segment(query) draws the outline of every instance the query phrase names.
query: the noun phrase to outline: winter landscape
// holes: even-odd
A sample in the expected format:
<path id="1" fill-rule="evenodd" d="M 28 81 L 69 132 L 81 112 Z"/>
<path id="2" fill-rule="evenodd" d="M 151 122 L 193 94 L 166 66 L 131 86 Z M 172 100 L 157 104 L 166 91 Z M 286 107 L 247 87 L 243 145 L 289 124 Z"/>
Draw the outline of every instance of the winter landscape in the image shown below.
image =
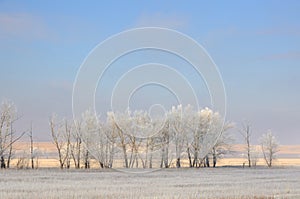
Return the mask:
<path id="1" fill-rule="evenodd" d="M 299 169 L 293 168 L 277 168 L 273 169 L 261 168 L 252 169 L 222 168 L 211 169 L 206 168 L 204 169 L 165 169 L 143 174 L 136 174 L 113 171 L 114 170 L 77 170 L 63 171 L 56 169 L 40 169 L 35 171 L 29 170 L 10 170 L 5 172 L 1 171 L 0 194 L 0 198 L 273 198 L 299 198 L 300 192 L 300 186 L 299 182 L 300 174 Z"/>
<path id="2" fill-rule="evenodd" d="M 300 198 L 300 94 L 299 90 L 300 80 L 300 2 L 292 0 L 282 1 L 271 0 L 261 1 L 220 1 L 216 2 L 194 1 L 89 1 L 85 2 L 63 1 L 14 1 L 0 0 L 0 199 L 37 198 L 168 198 L 255 199 Z"/>

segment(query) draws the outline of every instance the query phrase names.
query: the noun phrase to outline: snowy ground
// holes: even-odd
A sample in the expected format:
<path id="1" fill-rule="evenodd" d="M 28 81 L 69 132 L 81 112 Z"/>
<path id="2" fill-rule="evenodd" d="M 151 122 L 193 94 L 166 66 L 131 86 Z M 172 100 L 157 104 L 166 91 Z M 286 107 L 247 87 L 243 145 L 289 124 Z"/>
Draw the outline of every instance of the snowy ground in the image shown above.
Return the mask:
<path id="1" fill-rule="evenodd" d="M 87 171 L 81 170 L 66 170 L 62 171 L 55 169 L 25 170 L 0 170 L 0 198 L 101 198 L 300 198 L 300 168 L 275 168 L 271 169 L 263 168 L 250 169 L 234 168 L 203 168 L 199 169 L 174 169 L 162 170 L 141 174 L 124 172 L 120 172 L 112 170 L 91 170 Z M 135 172 L 137 170 L 127 170 Z"/>

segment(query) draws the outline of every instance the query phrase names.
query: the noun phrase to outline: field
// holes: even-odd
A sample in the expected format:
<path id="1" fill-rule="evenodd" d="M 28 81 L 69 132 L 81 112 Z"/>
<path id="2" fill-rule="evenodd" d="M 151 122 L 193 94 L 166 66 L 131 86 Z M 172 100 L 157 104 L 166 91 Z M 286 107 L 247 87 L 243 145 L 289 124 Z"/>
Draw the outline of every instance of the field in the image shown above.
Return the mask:
<path id="1" fill-rule="evenodd" d="M 160 170 L 144 173 L 145 170 L 126 170 L 122 172 L 114 170 L 99 170 L 95 169 L 87 170 L 69 170 L 49 169 L 27 170 L 0 170 L 0 198 L 102 198 L 300 198 L 300 167 L 266 168 L 220 168 L 180 169 L 174 169 Z"/>
<path id="2" fill-rule="evenodd" d="M 51 167 L 55 168 L 59 167 L 59 164 L 57 155 L 57 151 L 54 144 L 50 142 L 36 142 L 35 147 L 39 152 L 37 156 L 39 161 L 35 163 L 40 168 L 47 168 Z M 287 167 L 290 166 L 300 166 L 300 145 L 280 145 L 276 160 L 274 161 L 274 165 L 279 166 L 283 166 Z M 247 160 L 245 156 L 241 156 L 243 152 L 244 154 L 245 146 L 240 144 L 235 144 L 232 149 L 235 153 L 224 158 L 218 160 L 217 166 L 241 166 L 245 163 L 247 163 Z M 30 147 L 29 142 L 19 142 L 15 144 L 16 153 L 12 162 L 12 167 L 15 167 L 19 158 L 21 157 L 27 157 L 27 164 L 29 164 L 28 156 L 28 151 Z M 265 162 L 261 156 L 257 160 L 257 165 L 265 166 Z M 183 165 L 188 167 L 187 159 L 181 161 Z M 114 160 L 114 166 L 121 167 L 122 165 L 116 165 L 117 160 Z M 97 161 L 96 164 L 91 165 L 95 168 L 99 168 Z M 172 161 L 174 164 L 170 166 L 176 167 L 174 158 Z M 260 150 L 260 146 L 252 146 Z M 24 151 L 26 155 L 24 156 Z M 30 165 L 25 165 L 25 167 Z"/>

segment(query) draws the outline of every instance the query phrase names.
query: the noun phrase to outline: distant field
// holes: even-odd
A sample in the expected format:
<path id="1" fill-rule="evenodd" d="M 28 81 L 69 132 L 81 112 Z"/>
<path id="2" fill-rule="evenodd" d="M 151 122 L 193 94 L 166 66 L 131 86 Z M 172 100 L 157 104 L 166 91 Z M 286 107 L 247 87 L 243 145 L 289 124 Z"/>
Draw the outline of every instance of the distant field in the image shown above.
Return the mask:
<path id="1" fill-rule="evenodd" d="M 59 163 L 57 157 L 57 153 L 54 144 L 50 142 L 36 142 L 35 147 L 39 150 L 38 161 L 38 168 L 58 167 Z M 274 166 L 300 166 L 300 145 L 282 145 L 278 153 L 277 158 L 274 162 Z M 248 161 L 242 155 L 245 145 L 235 144 L 233 149 L 236 153 L 228 156 L 218 161 L 217 166 L 241 166 Z M 17 163 L 18 157 L 23 155 L 25 150 L 28 154 L 29 148 L 29 143 L 24 142 L 20 142 L 15 145 L 17 152 L 12 163 L 12 167 Z M 263 159 L 259 157 L 257 165 L 266 165 Z M 183 160 L 182 161 L 182 165 L 188 167 L 188 162 Z M 92 165 L 95 168 L 100 167 L 97 163 Z M 114 166 L 116 166 L 118 161 L 115 160 Z M 261 147 L 257 146 L 255 147 L 258 149 Z M 172 162 L 175 164 L 175 161 Z"/>
<path id="2" fill-rule="evenodd" d="M 0 198 L 72 198 L 221 198 L 300 198 L 300 168 L 274 168 L 270 169 L 264 168 L 249 169 L 235 168 L 202 168 L 200 169 L 177 169 L 159 170 L 154 172 L 134 174 L 127 172 L 140 172 L 145 170 L 125 170 L 125 172 L 118 172 L 114 170 L 68 170 L 50 169 L 28 170 L 0 170 Z"/>

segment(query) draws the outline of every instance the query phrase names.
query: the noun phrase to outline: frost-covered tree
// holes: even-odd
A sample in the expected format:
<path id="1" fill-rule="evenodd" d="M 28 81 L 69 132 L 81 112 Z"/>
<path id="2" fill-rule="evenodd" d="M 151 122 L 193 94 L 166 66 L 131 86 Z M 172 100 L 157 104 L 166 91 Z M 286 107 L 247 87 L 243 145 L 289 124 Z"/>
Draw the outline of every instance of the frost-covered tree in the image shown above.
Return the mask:
<path id="1" fill-rule="evenodd" d="M 127 149 L 130 141 L 128 135 L 130 135 L 126 131 L 129 129 L 125 128 L 128 126 L 128 122 L 129 114 L 131 113 L 116 113 L 117 115 L 117 120 L 115 113 L 111 112 L 108 112 L 107 115 L 107 122 L 108 126 L 111 130 L 111 133 L 114 135 L 116 143 L 116 146 L 121 149 L 123 156 L 124 162 L 124 166 L 125 168 L 129 168 L 128 153 Z"/>
<path id="2" fill-rule="evenodd" d="M 73 160 L 76 169 L 80 167 L 80 162 L 84 162 L 85 168 L 89 168 L 91 158 L 95 158 L 98 161 L 101 168 L 111 168 L 113 163 L 114 159 L 123 160 L 123 164 L 125 168 L 152 168 L 154 161 L 162 168 L 169 168 L 172 164 L 174 157 L 176 160 L 175 164 L 177 168 L 182 167 L 182 159 L 188 158 L 190 167 L 199 167 L 203 162 L 203 158 L 206 157 L 206 164 L 209 165 L 209 156 L 212 154 L 215 166 L 218 159 L 229 150 L 229 138 L 225 132 L 229 128 L 228 125 L 223 126 L 222 119 L 218 113 L 207 108 L 195 111 L 191 105 L 185 106 L 179 105 L 166 112 L 164 118 L 158 117 L 152 118 L 147 111 L 132 111 L 128 109 L 122 112 L 107 112 L 106 121 L 100 121 L 94 112 L 88 110 L 83 113 L 80 122 L 75 122 L 74 127 L 71 128 L 71 136 L 70 141 L 60 143 L 59 141 L 55 142 L 59 153 L 63 156 L 59 151 L 64 150 L 67 145 L 70 156 Z M 52 132 L 56 132 L 52 122 L 51 129 L 54 129 Z M 59 140 L 56 136 L 53 136 L 54 140 Z M 66 132 L 70 128 L 64 128 Z M 218 141 L 217 139 L 219 134 L 221 135 Z M 60 162 L 64 162 L 63 158 Z"/>
<path id="3" fill-rule="evenodd" d="M 234 139 L 230 133 L 227 131 L 231 128 L 233 128 L 233 124 L 229 123 L 227 124 L 225 124 L 222 131 L 215 144 L 212 148 L 211 152 L 213 163 L 213 167 L 216 167 L 217 161 L 225 155 L 231 152 L 231 149 L 233 145 Z"/>
<path id="4" fill-rule="evenodd" d="M 276 138 L 272 133 L 270 130 L 265 134 L 264 133 L 260 139 L 260 142 L 263 155 L 265 161 L 268 167 L 272 167 L 274 159 L 276 158 L 276 154 L 279 150 L 279 143 Z"/>
<path id="5" fill-rule="evenodd" d="M 128 135 L 130 142 L 129 141 L 130 154 L 129 163 L 129 167 L 133 168 L 134 166 L 138 168 L 139 166 L 139 162 L 141 162 L 144 168 L 145 166 L 145 161 L 143 157 L 143 155 L 145 152 L 145 148 L 146 146 L 144 145 L 146 141 L 145 136 L 147 136 L 147 132 L 152 127 L 150 126 L 151 120 L 147 112 L 145 111 L 134 111 L 131 115 L 130 113 L 128 120 L 127 125 L 130 125 L 126 128 L 129 129 L 125 132 L 132 132 Z"/>
<path id="6" fill-rule="evenodd" d="M 100 130 L 100 126 L 97 115 L 92 111 L 90 110 L 86 110 L 82 115 L 82 134 L 81 134 L 84 145 L 83 157 L 84 163 L 84 168 L 86 169 L 90 168 L 90 160 L 92 155 L 97 155 L 98 157 L 98 149 L 94 148 L 99 144 L 102 145 L 103 140 L 99 140 L 98 137 L 94 137 L 99 134 L 98 133 Z M 100 161 L 102 161 L 101 159 L 100 157 Z"/>
<path id="7" fill-rule="evenodd" d="M 180 160 L 180 156 L 182 153 L 182 151 L 186 151 L 187 156 L 190 167 L 198 167 L 202 164 L 209 167 L 209 155 L 213 156 L 214 167 L 215 166 L 218 158 L 227 153 L 231 145 L 231 137 L 226 131 L 233 126 L 230 124 L 223 124 L 223 120 L 219 113 L 215 112 L 208 108 L 197 110 L 193 109 L 193 106 L 188 105 L 184 108 L 180 105 L 175 108 L 174 106 L 170 112 L 170 118 L 172 128 L 174 137 L 175 147 L 177 161 L 176 166 L 179 167 Z"/>
<path id="8" fill-rule="evenodd" d="M 169 111 L 168 116 L 169 117 L 173 140 L 175 147 L 176 163 L 176 167 L 179 168 L 181 167 L 181 158 L 184 152 L 185 146 L 187 146 L 189 129 L 188 128 L 187 124 L 190 116 L 189 114 L 193 112 L 190 111 L 191 107 L 192 106 L 188 106 L 184 107 L 182 105 L 178 105 L 177 107 L 173 106 L 171 110 Z"/>
<path id="9" fill-rule="evenodd" d="M 214 117 L 219 113 L 215 113 L 211 110 L 207 108 L 196 111 L 190 108 L 187 115 L 188 119 L 187 120 L 188 128 L 186 132 L 189 134 L 188 137 L 188 148 L 187 148 L 190 166 L 191 167 L 199 167 L 201 164 L 202 159 L 209 153 L 208 148 L 211 147 L 211 146 L 214 141 L 210 139 L 210 135 L 214 134 L 211 130 L 213 125 L 213 117 Z"/>
<path id="10" fill-rule="evenodd" d="M 19 135 L 17 135 L 13 128 L 13 125 L 16 120 L 18 120 L 17 111 L 17 109 L 13 102 L 9 101 L 3 101 L 0 108 L 0 150 L 1 168 L 9 168 L 10 166 L 11 159 L 14 153 L 13 144 L 21 138 L 25 133 L 26 132 L 24 132 Z"/>
<path id="11" fill-rule="evenodd" d="M 49 122 L 50 128 L 51 130 L 52 140 L 56 148 L 58 155 L 59 164 L 61 169 L 65 168 L 63 167 L 70 168 L 70 163 L 71 155 L 70 151 L 71 139 L 71 126 L 65 118 L 61 121 L 58 120 L 57 115 L 53 114 Z"/>
<path id="12" fill-rule="evenodd" d="M 94 113 L 90 111 L 86 111 L 83 115 L 82 122 L 83 120 L 82 131 L 83 131 L 82 138 L 87 151 L 85 154 L 90 153 L 90 156 L 95 158 L 98 162 L 101 168 L 111 168 L 113 162 L 115 143 L 115 136 L 107 124 L 100 122 L 99 117 Z M 85 157 L 85 168 L 87 164 L 87 157 Z"/>
<path id="13" fill-rule="evenodd" d="M 171 138 L 170 123 L 169 119 L 167 119 L 163 127 L 160 132 L 161 154 L 161 160 L 160 167 L 163 168 L 169 168 L 171 163 L 170 158 L 171 160 L 170 153 L 170 144 Z"/>
<path id="14" fill-rule="evenodd" d="M 133 112 L 128 109 L 123 112 L 118 112 L 114 113 L 112 112 L 108 112 L 107 117 L 107 125 L 110 129 L 111 134 L 113 135 L 115 144 L 118 150 L 123 154 L 124 164 L 125 168 L 139 167 L 140 162 L 143 168 L 146 168 L 149 160 L 149 167 L 151 167 L 152 161 L 152 153 L 155 148 L 155 144 L 154 141 L 157 140 L 151 134 L 159 131 L 159 126 L 157 122 L 152 120 L 148 113 L 145 111 L 133 111 Z"/>
<path id="15" fill-rule="evenodd" d="M 73 160 L 74 166 L 77 169 L 79 169 L 81 164 L 82 143 L 82 133 L 81 120 L 74 120 L 73 129 L 71 133 L 71 137 L 70 150 L 71 156 Z"/>

